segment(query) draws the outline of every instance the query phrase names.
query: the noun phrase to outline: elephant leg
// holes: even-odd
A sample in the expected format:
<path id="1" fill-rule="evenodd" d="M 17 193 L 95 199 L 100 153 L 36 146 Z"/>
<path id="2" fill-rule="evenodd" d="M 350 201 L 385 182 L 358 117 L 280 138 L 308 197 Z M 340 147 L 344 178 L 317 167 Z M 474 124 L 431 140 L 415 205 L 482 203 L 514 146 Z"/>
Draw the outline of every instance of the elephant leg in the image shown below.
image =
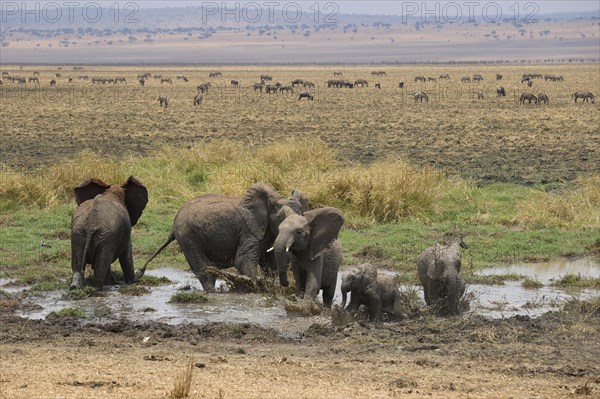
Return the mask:
<path id="1" fill-rule="evenodd" d="M 72 272 L 73 272 L 71 284 L 70 285 L 70 289 L 73 289 L 82 287 L 84 282 L 85 254 L 83 253 L 84 249 L 84 244 L 73 238 L 71 245 L 72 252 L 71 256 Z"/>
<path id="2" fill-rule="evenodd" d="M 94 274 L 93 279 L 93 285 L 97 290 L 102 290 L 109 272 L 112 261 L 112 256 L 108 252 L 110 251 L 99 249 L 94 258 L 93 265 L 93 270 Z"/>
<path id="3" fill-rule="evenodd" d="M 359 296 L 357 292 L 350 291 L 351 298 L 349 304 L 346 308 L 346 312 L 347 311 L 350 313 L 354 313 L 358 312 L 359 308 L 360 308 L 361 302 L 359 299 Z"/>
<path id="4" fill-rule="evenodd" d="M 235 255 L 234 266 L 240 273 L 251 278 L 253 282 L 257 280 L 257 267 L 260 258 L 259 247 L 260 247 L 259 243 L 252 240 L 246 240 L 241 242 Z"/>
<path id="5" fill-rule="evenodd" d="M 216 279 L 213 275 L 209 274 L 204 271 L 205 267 L 210 264 L 210 262 L 200 247 L 190 242 L 181 242 L 180 246 L 192 271 L 198 278 L 204 290 L 208 292 L 214 292 Z"/>
<path id="6" fill-rule="evenodd" d="M 369 295 L 368 301 L 369 311 L 370 320 L 378 322 L 382 321 L 382 302 L 380 296 L 375 293 Z"/>
<path id="7" fill-rule="evenodd" d="M 319 263 L 319 265 L 311 265 L 311 267 L 307 268 L 306 284 L 304 297 L 313 300 L 317 297 L 321 286 L 322 271 L 322 267 Z"/>
<path id="8" fill-rule="evenodd" d="M 299 263 L 296 259 L 292 257 L 291 263 L 292 267 L 292 271 L 295 279 L 296 295 L 299 297 L 303 297 L 306 286 L 306 271 L 302 269 L 301 265 Z"/>
<path id="9" fill-rule="evenodd" d="M 116 280 L 114 279 L 113 278 L 110 265 L 109 266 L 106 272 L 106 274 L 104 280 L 104 285 L 107 286 L 114 285 Z"/>
<path id="10" fill-rule="evenodd" d="M 123 272 L 124 280 L 126 284 L 130 284 L 134 283 L 135 279 L 135 274 L 132 256 L 132 246 L 131 241 L 128 244 L 127 248 L 123 254 L 119 258 L 119 262 L 121 266 Z"/>
<path id="11" fill-rule="evenodd" d="M 323 302 L 326 308 L 331 308 L 333 301 L 333 300 L 335 293 L 335 286 L 328 286 L 323 288 Z"/>

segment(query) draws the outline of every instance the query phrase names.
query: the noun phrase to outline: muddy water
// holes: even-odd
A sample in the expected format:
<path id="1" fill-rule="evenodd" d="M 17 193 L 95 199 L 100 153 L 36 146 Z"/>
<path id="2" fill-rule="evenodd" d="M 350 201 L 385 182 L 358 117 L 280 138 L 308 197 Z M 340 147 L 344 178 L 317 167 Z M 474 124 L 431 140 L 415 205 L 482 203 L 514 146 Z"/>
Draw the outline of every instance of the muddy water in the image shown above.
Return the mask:
<path id="1" fill-rule="evenodd" d="M 147 271 L 149 275 L 169 278 L 173 284 L 152 288 L 149 294 L 138 296 L 123 295 L 114 289 L 109 289 L 105 296 L 76 301 L 63 298 L 64 291 L 51 292 L 25 299 L 27 311 L 22 311 L 22 316 L 34 319 L 45 318 L 50 312 L 69 307 L 79 307 L 88 314 L 84 322 L 110 322 L 123 318 L 139 321 L 158 321 L 170 324 L 190 323 L 201 324 L 213 322 L 242 323 L 250 322 L 265 327 L 276 328 L 283 336 L 298 337 L 313 323 L 325 323 L 330 319 L 325 315 L 310 317 L 291 317 L 287 315 L 281 301 L 263 294 L 247 294 L 225 293 L 209 294 L 209 302 L 202 304 L 174 304 L 168 303 L 173 294 L 181 290 L 202 290 L 201 284 L 191 272 L 174 269 L 163 268 Z M 548 286 L 538 289 L 524 289 L 519 281 L 513 281 L 501 286 L 468 285 L 466 293 L 471 293 L 473 298 L 469 312 L 495 318 L 509 317 L 518 314 L 536 317 L 550 310 L 558 309 L 565 300 L 576 298 L 584 299 L 600 295 L 599 290 L 582 290 L 570 292 Z M 590 277 L 598 277 L 600 273 L 600 262 L 590 259 L 576 260 L 559 260 L 555 262 L 511 266 L 482 270 L 480 274 L 501 274 L 514 273 L 534 277 L 545 283 L 569 273 Z M 333 304 L 341 304 L 340 281 Z M 422 300 L 421 287 L 400 286 L 400 289 L 416 288 Z M 381 271 L 393 275 L 395 272 Z M 224 284 L 218 281 L 217 286 Z"/>

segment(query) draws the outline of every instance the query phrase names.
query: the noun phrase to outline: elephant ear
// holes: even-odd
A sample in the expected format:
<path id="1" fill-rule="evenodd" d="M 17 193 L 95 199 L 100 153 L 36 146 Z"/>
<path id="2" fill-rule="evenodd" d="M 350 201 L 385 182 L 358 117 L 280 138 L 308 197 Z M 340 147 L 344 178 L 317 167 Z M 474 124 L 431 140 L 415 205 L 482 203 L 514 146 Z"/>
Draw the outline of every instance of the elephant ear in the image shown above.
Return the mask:
<path id="1" fill-rule="evenodd" d="M 242 209 L 241 213 L 246 225 L 254 236 L 260 240 L 263 240 L 269 221 L 268 217 L 269 207 L 269 189 L 263 184 L 257 183 L 249 188 L 240 201 L 239 205 Z"/>
<path id="2" fill-rule="evenodd" d="M 306 196 L 302 191 L 295 189 L 294 189 L 291 194 L 289 198 L 289 200 L 296 201 L 300 204 L 300 210 L 301 210 L 300 214 L 302 214 L 308 210 L 308 200 Z"/>
<path id="3" fill-rule="evenodd" d="M 341 211 L 332 207 L 325 207 L 319 209 L 308 211 L 304 214 L 310 225 L 311 236 L 309 243 L 309 256 L 311 260 L 316 259 L 338 236 L 340 230 L 344 223 L 344 218 Z"/>
<path id="4" fill-rule="evenodd" d="M 94 198 L 98 195 L 103 193 L 111 186 L 98 179 L 93 178 L 86 181 L 82 183 L 74 189 L 77 204 L 80 205 L 86 201 Z"/>
<path id="5" fill-rule="evenodd" d="M 148 201 L 148 192 L 145 186 L 134 176 L 130 176 L 126 182 L 121 185 L 125 193 L 125 205 L 129 214 L 131 226 L 134 226 L 137 222 L 143 211 Z"/>

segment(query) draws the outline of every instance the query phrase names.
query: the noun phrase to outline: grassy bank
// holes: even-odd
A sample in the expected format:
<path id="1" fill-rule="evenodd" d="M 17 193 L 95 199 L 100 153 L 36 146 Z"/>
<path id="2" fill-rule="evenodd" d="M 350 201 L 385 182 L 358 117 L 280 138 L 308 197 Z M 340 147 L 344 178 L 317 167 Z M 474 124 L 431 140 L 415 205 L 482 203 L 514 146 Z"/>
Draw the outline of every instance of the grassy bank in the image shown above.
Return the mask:
<path id="1" fill-rule="evenodd" d="M 252 150 L 237 142 L 221 141 L 185 149 L 166 147 L 147 157 L 132 156 L 116 159 L 85 151 L 73 159 L 27 174 L 5 169 L 0 185 L 0 277 L 13 277 L 24 283 L 52 287 L 70 275 L 70 219 L 75 207 L 72 191 L 76 185 L 93 176 L 110 183 L 121 183 L 131 174 L 138 176 L 149 189 L 150 202 L 133 233 L 135 263 L 140 266 L 166 238 L 177 209 L 190 198 L 208 191 L 240 196 L 248 186 L 257 181 L 264 181 L 286 196 L 295 188 L 305 191 L 313 208 L 329 204 L 344 210 L 347 222 L 341 236 L 347 265 L 368 261 L 414 274 L 416 257 L 424 248 L 443 239 L 447 232 L 463 233 L 471 249 L 464 251 L 464 269 L 473 271 L 490 265 L 566 255 L 588 254 L 600 248 L 600 175 L 582 176 L 573 183 L 531 186 L 497 183 L 480 187 L 471 182 L 429 167 L 416 167 L 401 159 L 382 160 L 367 166 L 344 166 L 336 153 L 318 140 L 300 140 L 276 144 Z M 171 244 L 151 266 L 167 265 L 188 268 L 176 244 Z M 52 248 L 41 248 L 41 239 L 50 244 Z"/>

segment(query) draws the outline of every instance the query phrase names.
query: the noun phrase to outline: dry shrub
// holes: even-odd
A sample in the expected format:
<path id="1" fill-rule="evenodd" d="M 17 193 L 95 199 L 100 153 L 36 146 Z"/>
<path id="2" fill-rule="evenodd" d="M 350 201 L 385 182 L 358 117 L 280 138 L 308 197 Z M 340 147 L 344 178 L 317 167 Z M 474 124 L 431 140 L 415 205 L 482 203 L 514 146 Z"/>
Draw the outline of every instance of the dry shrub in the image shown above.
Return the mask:
<path id="1" fill-rule="evenodd" d="M 517 215 L 514 220 L 525 227 L 535 228 L 544 227 L 575 227 L 587 229 L 595 229 L 600 228 L 600 174 L 595 174 L 584 177 L 579 177 L 576 181 L 576 187 L 558 194 L 541 192 L 533 196 L 517 205 Z"/>
<path id="2" fill-rule="evenodd" d="M 168 397 L 171 399 L 181 399 L 188 398 L 190 393 L 191 387 L 193 366 L 193 362 L 190 360 L 186 366 L 185 370 L 180 374 L 176 377 L 175 382 L 174 388 Z"/>
<path id="3" fill-rule="evenodd" d="M 23 172 L 12 170 L 6 167 L 3 168 L 4 172 L 0 186 L 0 196 L 8 200 L 23 205 L 31 205 L 46 208 L 62 203 L 72 201 L 74 197 L 73 189 L 79 184 L 92 177 L 98 178 L 108 183 L 124 182 L 129 175 L 127 171 L 132 168 L 133 159 L 127 159 L 121 161 L 84 150 L 71 160 L 45 168 Z"/>
<path id="4" fill-rule="evenodd" d="M 448 186 L 448 182 L 440 171 L 429 168 L 417 168 L 404 161 L 397 160 L 380 162 L 369 166 L 360 166 L 342 169 L 337 173 L 331 175 L 329 181 L 321 182 L 321 186 L 309 194 L 310 199 L 323 204 L 337 204 L 343 208 L 352 210 L 362 216 L 368 217 L 380 222 L 393 222 L 404 218 L 424 215 L 435 210 L 436 203 L 444 196 Z"/>

